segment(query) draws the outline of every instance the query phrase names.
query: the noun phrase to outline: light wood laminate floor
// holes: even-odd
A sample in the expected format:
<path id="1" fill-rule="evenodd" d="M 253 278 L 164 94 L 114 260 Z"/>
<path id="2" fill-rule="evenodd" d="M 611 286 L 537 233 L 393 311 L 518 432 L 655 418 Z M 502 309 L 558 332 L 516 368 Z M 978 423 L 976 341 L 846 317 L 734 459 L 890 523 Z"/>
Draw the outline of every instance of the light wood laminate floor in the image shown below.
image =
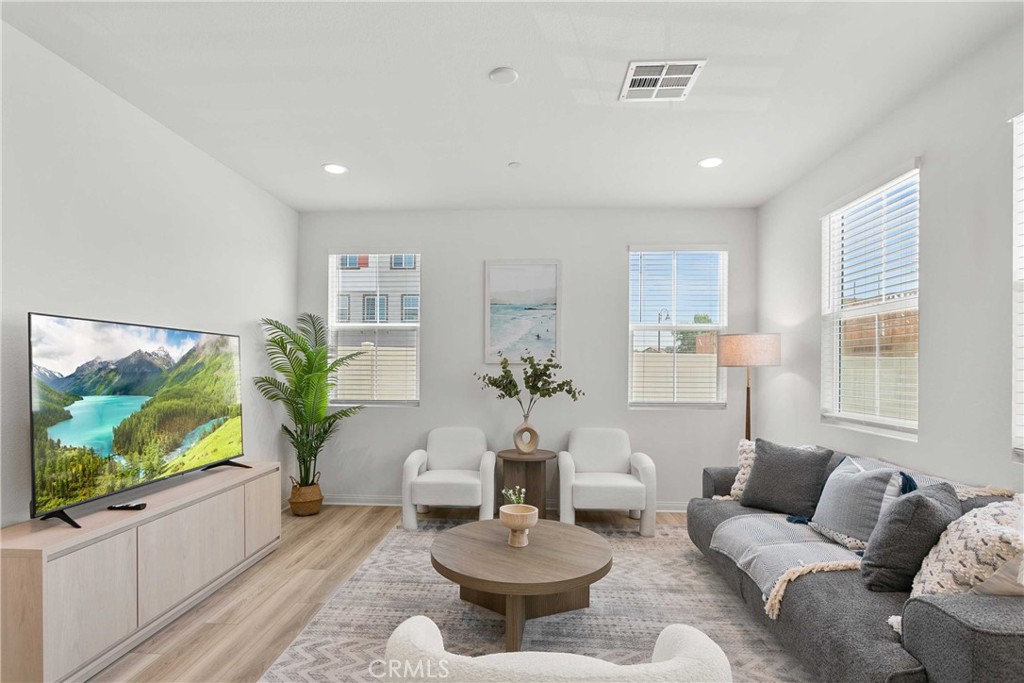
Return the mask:
<path id="1" fill-rule="evenodd" d="M 401 511 L 399 507 L 345 506 L 325 506 L 318 516 L 296 517 L 284 511 L 282 522 L 282 542 L 277 550 L 97 675 L 93 681 L 206 681 L 211 682 L 256 681 L 326 602 L 338 586 L 350 576 L 390 530 L 400 523 Z M 617 512 L 579 512 L 577 521 L 604 522 L 635 528 L 639 522 Z M 438 509 L 420 517 L 425 518 L 476 518 L 476 510 Z M 685 525 L 685 513 L 658 513 L 658 524 Z"/>

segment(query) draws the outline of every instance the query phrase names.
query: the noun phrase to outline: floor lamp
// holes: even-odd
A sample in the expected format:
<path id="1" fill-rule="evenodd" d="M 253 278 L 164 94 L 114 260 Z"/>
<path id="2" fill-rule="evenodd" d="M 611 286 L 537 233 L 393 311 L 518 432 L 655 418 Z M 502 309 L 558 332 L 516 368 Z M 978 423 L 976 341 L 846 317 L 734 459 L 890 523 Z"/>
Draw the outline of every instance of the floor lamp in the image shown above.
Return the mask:
<path id="1" fill-rule="evenodd" d="M 718 336 L 718 367 L 746 367 L 746 408 L 745 439 L 751 440 L 751 367 L 766 366 L 778 366 L 781 362 L 781 343 L 779 334 L 727 334 Z"/>

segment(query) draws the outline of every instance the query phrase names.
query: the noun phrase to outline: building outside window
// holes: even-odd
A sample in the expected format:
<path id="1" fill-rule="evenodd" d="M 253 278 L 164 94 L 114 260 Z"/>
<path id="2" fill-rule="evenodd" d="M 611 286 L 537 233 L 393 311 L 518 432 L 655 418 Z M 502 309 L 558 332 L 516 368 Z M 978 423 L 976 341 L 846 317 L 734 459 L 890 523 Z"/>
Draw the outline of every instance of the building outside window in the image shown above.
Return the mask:
<path id="1" fill-rule="evenodd" d="M 416 254 L 368 254 L 356 255 L 338 254 L 329 257 L 329 300 L 336 302 L 336 315 L 331 326 L 331 359 L 359 352 L 350 363 L 339 371 L 338 384 L 331 397 L 332 403 L 342 405 L 417 404 L 419 399 L 420 287 L 421 258 Z M 350 312 L 351 301 L 363 309 Z"/>

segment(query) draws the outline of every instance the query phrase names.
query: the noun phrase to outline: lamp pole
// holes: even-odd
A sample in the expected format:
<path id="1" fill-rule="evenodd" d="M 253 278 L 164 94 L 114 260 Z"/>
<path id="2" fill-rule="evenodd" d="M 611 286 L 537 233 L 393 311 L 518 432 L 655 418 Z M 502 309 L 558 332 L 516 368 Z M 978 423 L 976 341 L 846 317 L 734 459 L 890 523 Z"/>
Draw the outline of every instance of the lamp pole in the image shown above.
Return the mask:
<path id="1" fill-rule="evenodd" d="M 658 323 L 659 325 L 663 322 L 670 322 L 670 316 L 669 312 L 667 308 L 663 308 L 659 311 L 658 318 Z M 661 341 L 661 330 L 659 326 L 658 332 L 658 352 L 661 352 L 662 348 Z"/>
<path id="2" fill-rule="evenodd" d="M 749 441 L 751 437 L 751 370 L 750 366 L 746 366 L 746 400 L 745 423 L 745 439 Z"/>

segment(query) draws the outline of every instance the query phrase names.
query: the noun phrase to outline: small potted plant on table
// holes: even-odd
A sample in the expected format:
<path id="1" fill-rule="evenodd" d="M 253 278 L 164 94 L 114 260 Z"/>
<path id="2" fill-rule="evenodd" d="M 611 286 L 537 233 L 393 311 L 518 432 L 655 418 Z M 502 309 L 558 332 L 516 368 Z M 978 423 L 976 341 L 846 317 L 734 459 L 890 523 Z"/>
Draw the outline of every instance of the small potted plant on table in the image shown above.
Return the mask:
<path id="1" fill-rule="evenodd" d="M 510 529 L 508 543 L 511 547 L 525 547 L 528 543 L 528 530 L 538 523 L 538 507 L 524 504 L 526 491 L 517 485 L 512 489 L 502 489 L 502 496 L 510 503 L 499 507 L 499 517 L 503 525 Z"/>

